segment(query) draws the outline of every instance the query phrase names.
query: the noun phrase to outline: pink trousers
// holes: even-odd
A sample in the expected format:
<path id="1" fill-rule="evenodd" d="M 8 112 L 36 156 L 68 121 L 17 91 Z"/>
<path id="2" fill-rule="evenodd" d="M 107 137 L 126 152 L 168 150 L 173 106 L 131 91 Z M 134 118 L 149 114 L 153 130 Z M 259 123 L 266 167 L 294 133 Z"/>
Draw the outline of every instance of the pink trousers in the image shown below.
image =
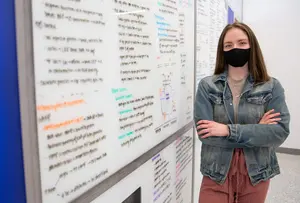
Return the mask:
<path id="1" fill-rule="evenodd" d="M 252 185 L 247 171 L 246 164 L 243 152 L 241 149 L 236 149 L 233 157 L 229 173 L 226 180 L 224 184 L 220 185 L 215 182 L 208 177 L 203 177 L 199 197 L 199 203 L 264 203 L 266 198 L 270 182 L 270 180 L 261 182 L 254 186 Z"/>

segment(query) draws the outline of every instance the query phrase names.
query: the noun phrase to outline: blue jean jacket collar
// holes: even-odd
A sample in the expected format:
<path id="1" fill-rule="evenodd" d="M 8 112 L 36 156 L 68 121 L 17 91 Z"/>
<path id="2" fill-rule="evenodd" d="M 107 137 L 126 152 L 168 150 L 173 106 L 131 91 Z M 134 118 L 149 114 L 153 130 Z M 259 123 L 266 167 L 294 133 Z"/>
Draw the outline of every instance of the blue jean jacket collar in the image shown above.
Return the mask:
<path id="1" fill-rule="evenodd" d="M 227 67 L 224 72 L 218 75 L 214 78 L 214 83 L 218 82 L 219 81 L 223 81 L 223 82 L 227 81 L 228 71 Z M 254 79 L 252 75 L 250 73 L 247 79 L 248 82 L 252 85 L 254 85 Z"/>

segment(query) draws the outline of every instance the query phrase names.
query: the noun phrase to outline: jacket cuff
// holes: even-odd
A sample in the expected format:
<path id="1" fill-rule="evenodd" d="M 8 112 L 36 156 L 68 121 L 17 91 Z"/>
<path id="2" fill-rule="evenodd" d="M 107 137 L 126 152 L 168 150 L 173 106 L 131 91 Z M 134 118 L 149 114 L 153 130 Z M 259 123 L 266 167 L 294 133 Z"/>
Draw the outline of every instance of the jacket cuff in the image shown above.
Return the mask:
<path id="1" fill-rule="evenodd" d="M 230 127 L 229 128 L 229 136 L 227 136 L 227 138 L 229 141 L 236 142 L 237 144 L 238 140 L 238 125 L 234 125 L 236 124 L 232 125 L 231 124 L 226 126 Z"/>

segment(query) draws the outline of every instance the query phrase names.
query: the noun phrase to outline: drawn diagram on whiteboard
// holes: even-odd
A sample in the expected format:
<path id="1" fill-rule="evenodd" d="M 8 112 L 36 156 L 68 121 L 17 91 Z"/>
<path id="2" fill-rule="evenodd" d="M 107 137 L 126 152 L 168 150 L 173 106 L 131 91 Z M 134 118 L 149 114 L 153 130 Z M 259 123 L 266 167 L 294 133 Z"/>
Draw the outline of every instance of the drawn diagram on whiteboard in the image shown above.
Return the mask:
<path id="1" fill-rule="evenodd" d="M 174 100 L 174 91 L 172 87 L 171 82 L 172 73 L 168 73 L 170 74 L 162 74 L 163 78 L 163 84 L 159 91 L 161 106 L 161 112 L 163 116 L 165 122 L 167 120 L 172 116 L 173 112 L 176 112 L 176 103 Z"/>
<path id="2" fill-rule="evenodd" d="M 159 96 L 161 108 L 162 121 L 163 123 L 155 129 L 156 133 L 160 132 L 161 128 L 165 128 L 177 122 L 176 113 L 177 110 L 176 107 L 177 106 L 175 98 L 175 91 L 172 85 L 172 79 L 173 75 L 170 71 L 169 73 L 164 73 L 160 76 L 162 76 L 162 85 L 160 89 L 159 87 Z"/>

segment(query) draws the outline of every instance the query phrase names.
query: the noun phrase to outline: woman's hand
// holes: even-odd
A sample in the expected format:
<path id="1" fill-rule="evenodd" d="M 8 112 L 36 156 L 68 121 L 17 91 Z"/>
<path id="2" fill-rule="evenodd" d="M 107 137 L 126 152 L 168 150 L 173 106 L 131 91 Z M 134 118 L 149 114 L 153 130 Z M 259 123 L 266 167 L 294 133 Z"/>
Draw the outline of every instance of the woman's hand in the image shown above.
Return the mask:
<path id="1" fill-rule="evenodd" d="M 259 124 L 276 124 L 278 123 L 276 122 L 281 120 L 281 118 L 275 118 L 281 115 L 279 114 L 281 113 L 274 113 L 275 110 L 273 109 L 265 113 L 261 120 L 260 120 Z"/>
<path id="2" fill-rule="evenodd" d="M 218 137 L 227 136 L 229 135 L 229 128 L 227 125 L 221 124 L 213 121 L 203 120 L 202 120 L 197 123 L 197 130 L 202 129 L 202 130 L 198 132 L 198 135 L 203 137 L 200 138 L 205 138 L 213 136 L 220 136 Z"/>

